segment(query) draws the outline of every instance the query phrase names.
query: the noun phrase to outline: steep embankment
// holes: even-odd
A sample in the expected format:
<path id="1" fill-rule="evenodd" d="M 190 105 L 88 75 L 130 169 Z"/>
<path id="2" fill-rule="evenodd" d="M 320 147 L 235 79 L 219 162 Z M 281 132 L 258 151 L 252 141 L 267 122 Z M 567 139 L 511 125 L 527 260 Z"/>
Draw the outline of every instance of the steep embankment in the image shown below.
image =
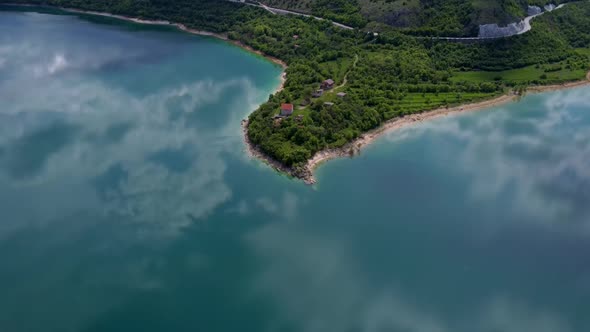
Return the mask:
<path id="1" fill-rule="evenodd" d="M 556 7 L 553 5 L 547 5 L 542 9 L 539 7 L 534 6 L 529 8 L 530 15 L 518 22 L 511 23 L 505 26 L 500 26 L 498 23 L 481 25 L 479 29 L 478 39 L 489 39 L 509 37 L 526 33 L 532 29 L 531 22 L 533 19 L 546 13 L 551 11 L 560 9 L 566 5 L 562 4 Z"/>

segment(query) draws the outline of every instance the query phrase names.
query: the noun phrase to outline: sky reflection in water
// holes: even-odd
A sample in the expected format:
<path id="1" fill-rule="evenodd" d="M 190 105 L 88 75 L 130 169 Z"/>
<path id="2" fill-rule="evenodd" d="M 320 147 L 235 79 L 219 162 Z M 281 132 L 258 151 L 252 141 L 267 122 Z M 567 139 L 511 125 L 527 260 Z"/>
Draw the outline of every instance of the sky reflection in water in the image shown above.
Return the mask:
<path id="1" fill-rule="evenodd" d="M 414 332 L 497 331 L 575 332 L 589 330 L 590 269 L 585 253 L 589 251 L 590 195 L 590 105 L 587 88 L 530 97 L 498 109 L 440 119 L 392 133 L 364 151 L 358 159 L 332 161 L 319 170 L 319 186 L 311 188 L 281 176 L 245 155 L 239 122 L 277 86 L 280 69 L 238 49 L 216 41 L 158 29 L 132 29 L 127 25 L 92 24 L 72 16 L 0 12 L 0 262 L 0 329 L 8 331 L 200 330 L 217 331 L 410 331 Z"/>

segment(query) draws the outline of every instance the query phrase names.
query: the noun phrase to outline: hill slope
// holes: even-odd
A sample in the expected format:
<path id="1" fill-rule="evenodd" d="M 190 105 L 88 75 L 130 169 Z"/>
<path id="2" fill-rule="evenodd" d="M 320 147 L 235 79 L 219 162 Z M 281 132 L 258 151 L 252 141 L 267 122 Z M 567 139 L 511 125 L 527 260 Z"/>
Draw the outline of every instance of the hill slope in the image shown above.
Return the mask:
<path id="1" fill-rule="evenodd" d="M 266 5 L 308 13 L 360 27 L 364 26 L 368 22 L 377 22 L 403 29 L 406 33 L 421 35 L 434 35 L 457 36 L 475 35 L 480 24 L 496 23 L 505 24 L 516 21 L 525 16 L 529 5 L 543 6 L 551 3 L 556 4 L 567 2 L 567 0 L 263 0 Z"/>

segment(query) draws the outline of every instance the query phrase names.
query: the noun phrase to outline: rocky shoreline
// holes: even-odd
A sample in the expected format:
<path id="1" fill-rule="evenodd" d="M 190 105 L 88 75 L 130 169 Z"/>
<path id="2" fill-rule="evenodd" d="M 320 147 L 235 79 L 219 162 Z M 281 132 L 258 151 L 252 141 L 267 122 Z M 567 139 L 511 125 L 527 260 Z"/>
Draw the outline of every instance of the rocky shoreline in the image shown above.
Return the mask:
<path id="1" fill-rule="evenodd" d="M 249 52 L 259 55 L 276 64 L 282 67 L 283 70 L 280 76 L 280 83 L 273 93 L 273 95 L 283 90 L 286 80 L 286 75 L 285 71 L 288 67 L 285 62 L 277 58 L 265 54 L 239 41 L 229 39 L 226 34 L 214 33 L 206 31 L 191 29 L 180 23 L 173 23 L 166 21 L 143 20 L 143 19 L 101 12 L 79 10 L 71 8 L 55 7 L 66 12 L 107 17 L 113 18 L 140 24 L 172 26 L 184 32 L 197 35 L 216 38 L 225 41 L 241 48 Z M 248 119 L 242 120 L 242 128 L 245 144 L 249 155 L 262 160 L 270 166 L 278 171 L 296 178 L 302 179 L 307 185 L 316 183 L 311 170 L 306 167 L 299 169 L 294 169 L 286 166 L 262 152 L 258 147 L 251 143 L 248 136 Z"/>
<path id="2" fill-rule="evenodd" d="M 269 166 L 277 171 L 292 177 L 300 179 L 309 185 L 315 184 L 316 182 L 313 176 L 312 169 L 308 168 L 309 167 L 295 168 L 289 167 L 278 161 L 266 154 L 256 145 L 251 142 L 248 136 L 248 130 L 249 120 L 245 119 L 241 123 L 242 127 L 242 131 L 247 153 L 250 157 L 260 159 Z"/>
<path id="3" fill-rule="evenodd" d="M 314 185 L 317 181 L 312 173 L 322 164 L 333 159 L 347 157 L 353 157 L 359 154 L 361 149 L 383 135 L 393 130 L 402 128 L 409 125 L 454 113 L 472 111 L 495 106 L 515 100 L 519 96 L 513 95 L 504 95 L 487 101 L 450 108 L 443 108 L 419 114 L 414 114 L 400 118 L 391 119 L 383 124 L 379 127 L 365 133 L 355 140 L 346 144 L 340 148 L 322 150 L 316 153 L 303 167 L 295 169 L 285 165 L 264 153 L 260 148 L 252 143 L 248 136 L 248 127 L 249 121 L 246 119 L 242 120 L 242 130 L 247 149 L 247 153 L 252 157 L 258 158 L 277 171 L 284 173 L 292 177 L 300 179 L 305 183 L 309 185 Z"/>

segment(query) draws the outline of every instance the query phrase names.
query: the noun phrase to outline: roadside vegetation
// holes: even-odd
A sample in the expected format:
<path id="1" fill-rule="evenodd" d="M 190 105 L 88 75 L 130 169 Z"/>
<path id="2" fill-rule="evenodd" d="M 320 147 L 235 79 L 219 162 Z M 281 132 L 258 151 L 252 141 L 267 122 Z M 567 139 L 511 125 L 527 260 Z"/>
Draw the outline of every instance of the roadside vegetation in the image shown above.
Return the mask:
<path id="1" fill-rule="evenodd" d="M 276 7 L 315 15 L 360 28 L 373 26 L 378 23 L 398 28 L 404 33 L 419 36 L 452 36 L 456 37 L 477 36 L 479 24 L 497 23 L 503 25 L 520 20 L 527 15 L 527 9 L 529 5 L 533 5 L 542 7 L 548 4 L 560 4 L 573 1 L 571 0 L 428 0 L 261 0 L 265 4 Z"/>

